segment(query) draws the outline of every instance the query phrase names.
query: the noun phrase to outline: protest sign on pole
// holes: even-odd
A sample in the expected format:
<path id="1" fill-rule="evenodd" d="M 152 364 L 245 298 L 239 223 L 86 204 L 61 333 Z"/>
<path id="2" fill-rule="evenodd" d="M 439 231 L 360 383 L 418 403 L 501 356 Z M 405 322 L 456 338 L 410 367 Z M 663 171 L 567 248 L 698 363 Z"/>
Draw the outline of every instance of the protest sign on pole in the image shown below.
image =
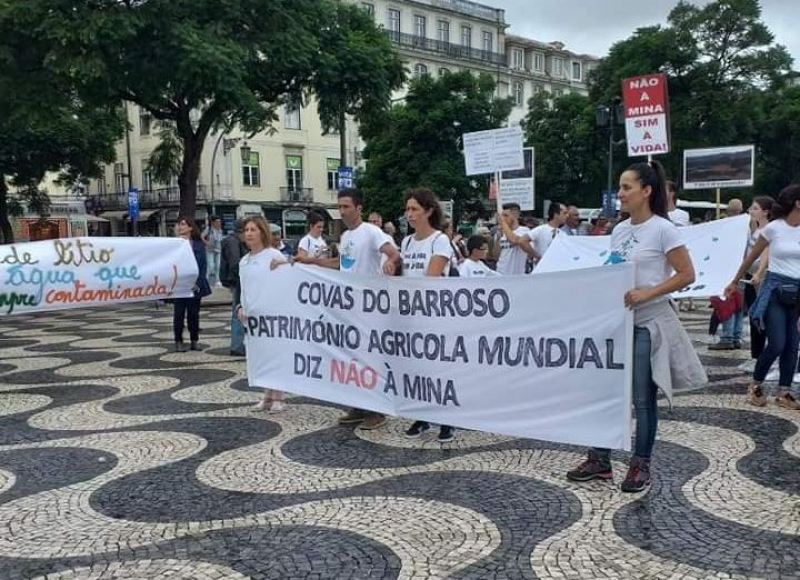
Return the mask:
<path id="1" fill-rule="evenodd" d="M 356 277 L 321 268 L 283 265 L 275 270 L 242 264 L 243 308 L 246 314 L 247 369 L 251 385 L 283 390 L 321 400 L 393 415 L 497 433 L 567 443 L 625 449 L 630 447 L 630 378 L 633 326 L 631 313 L 620 298 L 633 282 L 633 265 L 627 264 L 586 272 L 566 272 L 537 277 L 477 278 L 424 278 Z M 553 308 L 554 295 L 574 297 L 572 308 Z"/>
<path id="2" fill-rule="evenodd" d="M 524 168 L 520 170 L 509 171 L 505 171 L 501 173 L 499 188 L 499 195 L 502 204 L 509 203 L 515 203 L 519 204 L 522 211 L 533 211 L 535 206 L 535 157 L 533 148 L 528 147 L 523 149 L 524 163 Z"/>
<path id="3" fill-rule="evenodd" d="M 628 156 L 649 156 L 666 153 L 670 151 L 667 81 L 666 74 L 653 74 L 624 79 L 622 83 L 623 103 L 628 151 Z"/>
<path id="4" fill-rule="evenodd" d="M 14 314 L 104 305 L 114 303 L 185 297 L 190 297 L 198 275 L 198 268 L 189 242 L 183 239 L 147 238 L 68 238 L 0 246 L 0 316 Z"/>
<path id="5" fill-rule="evenodd" d="M 510 170 L 524 169 L 523 144 L 523 133 L 520 125 L 506 128 L 469 133 L 465 133 L 462 138 L 466 169 L 466 175 L 490 174 Z"/>
<path id="6" fill-rule="evenodd" d="M 672 295 L 676 298 L 696 298 L 723 295 L 724 289 L 732 279 L 743 258 L 749 232 L 749 216 L 744 215 L 680 228 L 679 233 L 688 251 L 695 270 L 695 283 Z M 614 262 L 610 252 L 610 236 L 568 236 L 560 235 L 555 238 L 532 274 L 537 275 L 553 272 L 593 268 Z"/>
<path id="7" fill-rule="evenodd" d="M 727 188 L 750 187 L 754 184 L 755 149 L 753 145 L 685 150 L 683 162 L 683 185 L 686 190 Z"/>

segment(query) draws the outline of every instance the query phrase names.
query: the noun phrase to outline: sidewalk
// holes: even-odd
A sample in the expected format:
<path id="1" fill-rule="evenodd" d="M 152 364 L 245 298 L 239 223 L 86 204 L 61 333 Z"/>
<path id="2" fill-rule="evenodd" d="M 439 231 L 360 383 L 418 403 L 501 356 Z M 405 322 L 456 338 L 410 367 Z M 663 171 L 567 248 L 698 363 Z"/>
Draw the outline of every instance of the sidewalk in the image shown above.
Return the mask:
<path id="1" fill-rule="evenodd" d="M 211 306 L 222 306 L 231 307 L 231 291 L 227 288 L 220 286 L 213 286 L 211 295 L 204 298 L 202 302 L 204 307 Z"/>

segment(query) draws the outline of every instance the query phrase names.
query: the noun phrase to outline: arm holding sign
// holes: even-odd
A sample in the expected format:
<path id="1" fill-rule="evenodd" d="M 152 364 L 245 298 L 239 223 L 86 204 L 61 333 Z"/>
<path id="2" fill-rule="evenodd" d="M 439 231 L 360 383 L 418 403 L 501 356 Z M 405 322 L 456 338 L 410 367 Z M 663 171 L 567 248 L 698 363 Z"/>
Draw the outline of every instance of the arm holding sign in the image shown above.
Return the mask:
<path id="1" fill-rule="evenodd" d="M 768 249 L 769 243 L 762 234 L 758 239 L 750 252 L 743 261 L 730 284 L 725 289 L 725 295 L 728 296 L 735 292 L 739 282 L 744 275 L 764 251 Z"/>
<path id="2" fill-rule="evenodd" d="M 400 255 L 397 249 L 392 242 L 386 241 L 380 248 L 381 253 L 387 256 L 387 260 L 383 265 L 383 273 L 388 276 L 393 276 L 398 270 L 402 260 Z"/>
<path id="3" fill-rule="evenodd" d="M 685 246 L 680 246 L 673 249 L 666 254 L 667 261 L 674 271 L 673 275 L 660 284 L 646 288 L 636 288 L 629 291 L 625 294 L 624 300 L 627 307 L 632 308 L 663 295 L 668 295 L 678 291 L 692 284 L 695 280 L 695 270 Z"/>
<path id="4" fill-rule="evenodd" d="M 532 241 L 528 234 L 517 235 L 508 223 L 504 219 L 500 219 L 500 223 L 503 233 L 511 245 L 517 246 L 533 259 L 538 261 L 541 257 L 537 251 L 533 248 Z"/>

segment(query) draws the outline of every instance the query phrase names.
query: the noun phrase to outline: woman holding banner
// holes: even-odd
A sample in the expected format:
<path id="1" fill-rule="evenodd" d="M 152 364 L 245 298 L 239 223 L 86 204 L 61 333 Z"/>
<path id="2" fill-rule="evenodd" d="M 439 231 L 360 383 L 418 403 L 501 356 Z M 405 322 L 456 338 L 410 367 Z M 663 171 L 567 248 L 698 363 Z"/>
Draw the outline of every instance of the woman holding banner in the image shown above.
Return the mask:
<path id="1" fill-rule="evenodd" d="M 667 209 L 666 182 L 663 167 L 657 162 L 633 164 L 621 175 L 619 195 L 622 211 L 630 213 L 630 218 L 618 224 L 611 236 L 611 263 L 636 262 L 635 287 L 624 295 L 625 305 L 634 311 L 634 331 L 632 385 L 636 424 L 634 451 L 626 477 L 621 485 L 622 492 L 642 492 L 651 485 L 650 460 L 656 437 L 658 420 L 657 391 L 660 387 L 670 398 L 673 388 L 697 388 L 708 381 L 703 368 L 669 298 L 670 294 L 690 285 L 695 279 L 694 269 L 687 250 L 681 241 L 677 228 L 668 218 Z M 609 449 L 590 449 L 587 460 L 566 475 L 572 481 L 586 481 L 594 479 L 613 479 Z"/>
<path id="2" fill-rule="evenodd" d="M 416 188 L 406 194 L 406 216 L 409 226 L 414 229 L 414 234 L 407 236 L 401 243 L 401 255 L 403 262 L 402 275 L 412 277 L 432 276 L 437 277 L 444 276 L 449 268 L 453 252 L 450 240 L 440 229 L 443 221 L 441 206 L 437 197 L 428 188 Z M 417 438 L 430 428 L 429 422 L 417 420 L 404 432 L 407 438 Z M 438 439 L 442 443 L 452 441 L 455 437 L 454 427 L 441 424 Z"/>
<path id="3" fill-rule="evenodd" d="M 750 319 L 766 330 L 766 345 L 756 362 L 752 381 L 748 388 L 748 402 L 756 406 L 765 406 L 767 402 L 762 385 L 772 364 L 779 358 L 779 393 L 775 400 L 777 405 L 792 410 L 800 410 L 799 393 L 791 393 L 793 376 L 797 365 L 800 336 L 798 329 L 798 319 L 800 315 L 800 185 L 794 184 L 782 190 L 776 203 L 772 205 L 770 213 L 772 220 L 762 231 L 760 236 L 744 260 L 731 283 L 726 289 L 726 294 L 734 293 L 740 280 L 765 250 L 769 250 L 767 274 L 762 283 L 755 301 L 750 309 Z"/>
<path id="4" fill-rule="evenodd" d="M 241 304 L 236 306 L 237 316 L 242 324 L 246 325 L 247 320 L 246 311 L 242 304 L 247 304 L 248 287 L 252 293 L 252 272 L 258 269 L 272 269 L 277 265 L 285 263 L 287 258 L 277 249 L 272 247 L 272 241 L 270 229 L 267 220 L 260 216 L 246 218 L 243 222 L 243 235 L 245 243 L 251 251 L 241 259 L 239 268 L 241 292 Z M 254 411 L 267 411 L 271 413 L 279 413 L 285 409 L 284 392 L 267 388 L 262 398 L 253 408 Z"/>
<path id="5" fill-rule="evenodd" d="M 194 288 L 194 296 L 190 298 L 177 298 L 173 300 L 174 311 L 173 316 L 173 325 L 175 348 L 176 352 L 187 352 L 183 340 L 184 319 L 187 321 L 190 338 L 190 350 L 195 351 L 201 350 L 198 343 L 199 339 L 199 316 L 202 298 L 211 294 L 212 290 L 207 279 L 207 266 L 206 249 L 199 230 L 193 219 L 183 216 L 177 223 L 176 228 L 178 236 L 189 241 L 191 245 L 198 268 L 198 276 Z"/>

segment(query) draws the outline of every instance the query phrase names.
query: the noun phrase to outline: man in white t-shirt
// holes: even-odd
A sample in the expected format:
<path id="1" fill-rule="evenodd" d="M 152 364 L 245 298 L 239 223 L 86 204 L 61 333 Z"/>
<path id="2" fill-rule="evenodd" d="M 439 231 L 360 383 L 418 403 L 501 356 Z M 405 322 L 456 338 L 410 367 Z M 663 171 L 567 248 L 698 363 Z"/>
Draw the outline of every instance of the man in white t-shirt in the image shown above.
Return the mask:
<path id="1" fill-rule="evenodd" d="M 401 262 L 400 254 L 391 240 L 378 226 L 362 221 L 363 197 L 360 191 L 353 189 L 341 190 L 338 195 L 338 210 L 347 229 L 342 235 L 339 246 L 339 258 L 306 258 L 296 260 L 303 263 L 321 266 L 363 276 L 394 275 L 399 269 Z M 352 409 L 338 419 L 340 424 L 353 424 L 360 423 L 359 429 L 370 430 L 375 429 L 385 424 L 387 420 L 384 415 L 359 409 Z M 387 257 L 382 263 L 382 256 Z"/>
<path id="2" fill-rule="evenodd" d="M 499 217 L 499 226 L 494 246 L 494 253 L 500 252 L 497 258 L 497 272 L 504 276 L 521 275 L 526 274 L 526 263 L 529 255 L 536 262 L 540 257 L 531 245 L 529 234 L 530 230 L 526 227 L 519 224 L 520 206 L 515 203 L 508 203 L 503 205 L 502 211 Z"/>
<path id="3" fill-rule="evenodd" d="M 481 235 L 477 234 L 471 236 L 467 241 L 467 248 L 468 256 L 459 266 L 459 276 L 467 278 L 470 277 L 496 277 L 501 275 L 488 267 L 483 260 L 486 258 L 489 247 L 487 238 Z"/>
<path id="4" fill-rule="evenodd" d="M 691 225 L 689 213 L 681 209 L 676 207 L 676 184 L 672 181 L 667 181 L 666 185 L 668 212 L 669 219 L 678 227 L 686 227 Z"/>
<path id="5" fill-rule="evenodd" d="M 564 233 L 561 229 L 565 223 L 568 215 L 568 209 L 566 205 L 558 202 L 552 202 L 549 207 L 548 212 L 548 222 L 536 227 L 530 232 L 529 236 L 536 252 L 543 257 L 552 242 L 559 234 Z"/>

